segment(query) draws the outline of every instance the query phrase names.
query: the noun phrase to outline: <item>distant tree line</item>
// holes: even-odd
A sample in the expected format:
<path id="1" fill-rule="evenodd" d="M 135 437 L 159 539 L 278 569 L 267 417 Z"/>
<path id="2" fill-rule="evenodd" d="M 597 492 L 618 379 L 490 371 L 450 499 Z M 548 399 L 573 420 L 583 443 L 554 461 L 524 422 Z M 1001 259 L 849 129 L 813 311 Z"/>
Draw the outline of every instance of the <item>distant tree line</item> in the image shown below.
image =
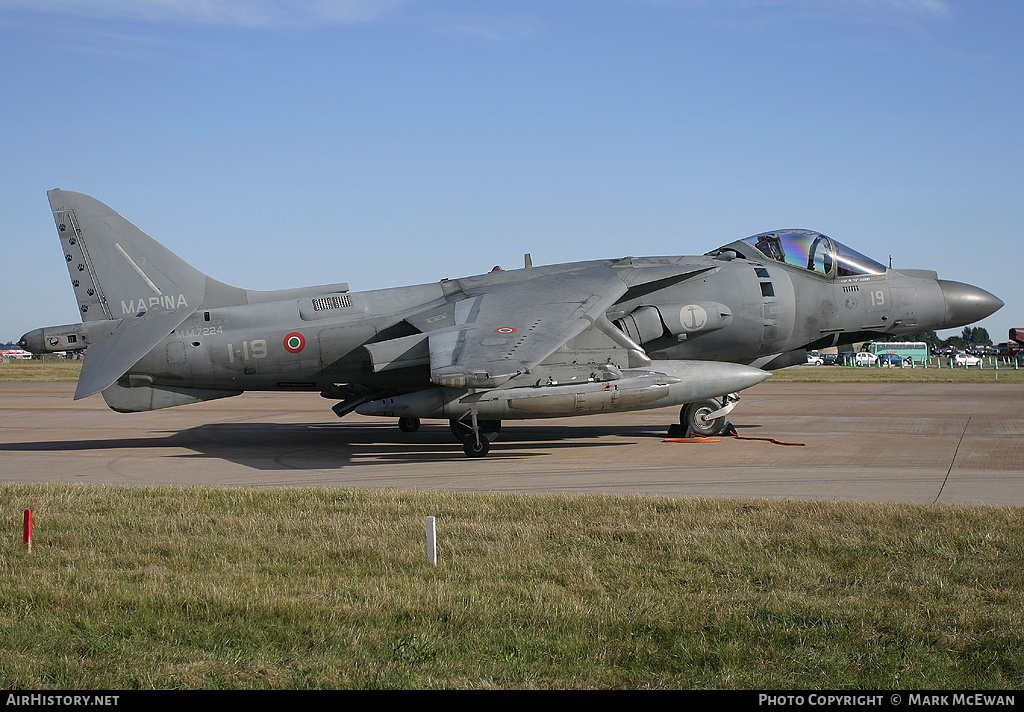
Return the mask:
<path id="1" fill-rule="evenodd" d="M 886 341 L 917 341 L 926 343 L 931 350 L 950 347 L 965 351 L 980 346 L 990 346 L 994 345 L 986 329 L 981 327 L 965 327 L 959 335 L 954 335 L 941 340 L 934 331 L 920 332 L 890 337 Z"/>

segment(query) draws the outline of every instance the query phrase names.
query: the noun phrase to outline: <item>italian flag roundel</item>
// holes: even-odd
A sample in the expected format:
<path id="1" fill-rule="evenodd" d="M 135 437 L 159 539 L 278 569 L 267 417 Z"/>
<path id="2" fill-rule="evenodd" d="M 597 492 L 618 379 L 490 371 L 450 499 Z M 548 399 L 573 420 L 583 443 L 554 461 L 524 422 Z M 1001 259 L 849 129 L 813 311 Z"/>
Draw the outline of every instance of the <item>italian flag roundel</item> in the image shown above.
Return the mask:
<path id="1" fill-rule="evenodd" d="M 290 353 L 298 353 L 302 351 L 305 345 L 305 340 L 303 336 L 296 332 L 294 332 L 287 335 L 284 340 L 284 348 Z"/>

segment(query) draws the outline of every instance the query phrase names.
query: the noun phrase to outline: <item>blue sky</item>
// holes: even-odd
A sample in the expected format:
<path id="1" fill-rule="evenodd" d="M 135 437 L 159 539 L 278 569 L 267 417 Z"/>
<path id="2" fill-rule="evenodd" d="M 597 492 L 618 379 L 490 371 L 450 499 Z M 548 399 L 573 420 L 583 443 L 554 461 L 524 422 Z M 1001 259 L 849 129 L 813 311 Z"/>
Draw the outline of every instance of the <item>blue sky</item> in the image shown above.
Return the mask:
<path id="1" fill-rule="evenodd" d="M 31 328 L 79 321 L 45 194 L 52 187 L 87 193 L 106 203 L 200 269 L 227 283 L 258 290 L 346 281 L 356 290 L 429 282 L 521 265 L 527 251 L 536 264 L 631 255 L 698 254 L 759 231 L 793 226 L 819 230 L 893 267 L 936 269 L 941 277 L 981 285 L 1007 304 L 981 324 L 998 343 L 1024 321 L 1024 302 L 1016 279 L 1024 263 L 1021 230 L 1024 219 L 1024 3 L 1014 0 L 226 0 L 0 0 L 0 246 L 5 279 L 0 304 L 0 341 L 15 340 Z"/>

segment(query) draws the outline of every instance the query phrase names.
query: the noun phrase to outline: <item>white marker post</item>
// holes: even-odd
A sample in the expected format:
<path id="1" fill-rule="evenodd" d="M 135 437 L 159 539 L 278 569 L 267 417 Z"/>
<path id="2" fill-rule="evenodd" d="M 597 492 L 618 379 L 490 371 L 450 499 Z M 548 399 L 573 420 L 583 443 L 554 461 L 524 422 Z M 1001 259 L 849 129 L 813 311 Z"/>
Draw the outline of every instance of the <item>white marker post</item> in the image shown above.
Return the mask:
<path id="1" fill-rule="evenodd" d="M 436 537 L 435 516 L 428 516 L 426 519 L 426 546 L 428 562 L 432 565 L 436 565 L 437 561 L 436 548 Z"/>

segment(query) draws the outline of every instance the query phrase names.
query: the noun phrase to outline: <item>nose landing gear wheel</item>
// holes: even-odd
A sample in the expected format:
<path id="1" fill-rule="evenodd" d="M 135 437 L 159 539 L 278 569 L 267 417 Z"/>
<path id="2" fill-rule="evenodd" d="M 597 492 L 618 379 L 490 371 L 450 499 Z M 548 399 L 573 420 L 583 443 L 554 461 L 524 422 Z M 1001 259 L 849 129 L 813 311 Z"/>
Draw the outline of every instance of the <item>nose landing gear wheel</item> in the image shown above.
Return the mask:
<path id="1" fill-rule="evenodd" d="M 721 405 L 716 401 L 711 399 L 684 405 L 680 412 L 680 423 L 688 432 L 707 437 L 719 435 L 723 433 L 726 421 L 724 416 L 708 420 L 707 416 L 721 409 Z"/>

